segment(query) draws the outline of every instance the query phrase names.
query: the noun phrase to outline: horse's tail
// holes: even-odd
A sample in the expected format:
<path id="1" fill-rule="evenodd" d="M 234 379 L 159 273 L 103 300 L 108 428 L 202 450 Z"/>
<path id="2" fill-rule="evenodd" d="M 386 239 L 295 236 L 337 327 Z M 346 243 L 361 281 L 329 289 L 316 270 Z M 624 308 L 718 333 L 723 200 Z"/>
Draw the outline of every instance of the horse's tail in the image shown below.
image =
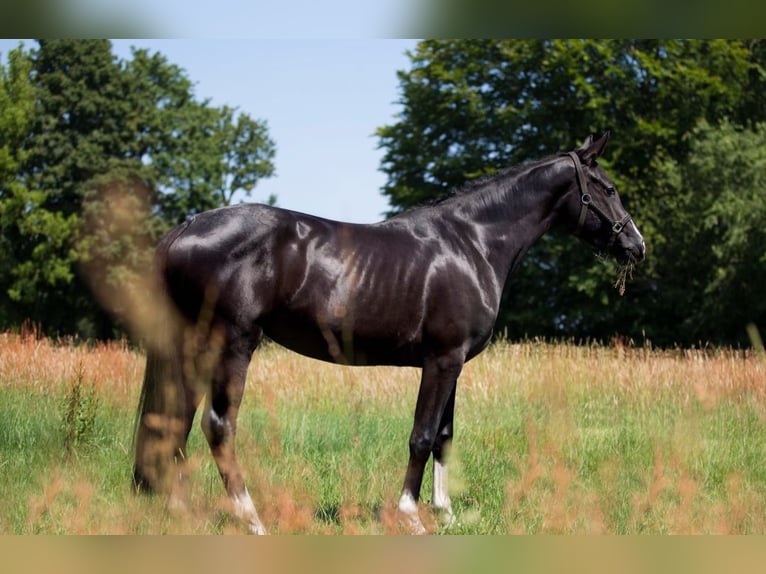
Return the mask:
<path id="1" fill-rule="evenodd" d="M 142 491 L 166 490 L 172 466 L 180 448 L 184 447 L 186 436 L 184 432 L 185 401 L 183 381 L 183 323 L 169 293 L 165 278 L 169 250 L 173 243 L 189 226 L 190 220 L 169 232 L 159 243 L 155 253 L 153 285 L 152 327 L 146 338 L 146 367 L 135 418 L 133 435 L 134 467 L 133 477 L 135 490 Z"/>

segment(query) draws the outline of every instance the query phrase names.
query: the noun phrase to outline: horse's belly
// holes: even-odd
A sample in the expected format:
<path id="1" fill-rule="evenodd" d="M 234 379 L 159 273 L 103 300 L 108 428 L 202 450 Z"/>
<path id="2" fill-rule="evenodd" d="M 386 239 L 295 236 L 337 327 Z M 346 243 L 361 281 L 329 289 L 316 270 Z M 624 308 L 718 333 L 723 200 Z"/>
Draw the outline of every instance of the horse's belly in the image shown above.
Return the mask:
<path id="1" fill-rule="evenodd" d="M 357 333 L 354 329 L 316 323 L 291 314 L 283 314 L 279 316 L 273 316 L 262 322 L 265 335 L 279 344 L 302 355 L 333 363 L 353 365 L 370 365 L 423 366 L 420 345 L 392 334 L 382 333 L 375 335 Z"/>

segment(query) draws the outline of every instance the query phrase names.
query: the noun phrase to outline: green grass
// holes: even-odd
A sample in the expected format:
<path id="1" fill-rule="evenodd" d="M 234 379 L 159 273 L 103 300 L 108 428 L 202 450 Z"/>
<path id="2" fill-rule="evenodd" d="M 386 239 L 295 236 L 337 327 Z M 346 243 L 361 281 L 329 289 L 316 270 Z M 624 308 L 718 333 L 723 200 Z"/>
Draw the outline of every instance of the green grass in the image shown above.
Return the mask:
<path id="1" fill-rule="evenodd" d="M 446 531 L 433 522 L 425 504 L 421 514 L 434 531 L 457 534 L 568 533 L 664 534 L 669 533 L 766 533 L 766 406 L 763 387 L 765 359 L 731 352 L 685 355 L 566 346 L 497 344 L 467 366 L 458 387 L 455 442 L 451 466 L 451 488 L 458 524 Z M 268 529 L 274 533 L 384 533 L 393 531 L 394 509 L 407 460 L 407 446 L 419 375 L 413 369 L 358 369 L 334 367 L 304 359 L 275 347 L 267 347 L 253 362 L 239 422 L 238 450 L 253 498 Z M 0 365 L 0 438 L 0 482 L 3 486 L 0 526 L 1 533 L 223 533 L 244 531 L 228 512 L 221 481 L 197 424 L 190 439 L 189 511 L 168 513 L 161 498 L 134 497 L 129 487 L 131 428 L 140 379 L 141 357 L 134 352 L 124 377 L 100 372 L 98 351 L 82 351 L 84 380 L 96 390 L 92 404 L 82 412 L 93 419 L 72 444 L 67 416 L 75 368 L 53 379 L 54 369 L 18 373 L 19 365 Z M 431 499 L 430 463 L 423 486 L 424 503 Z M 65 347 L 51 347 L 52 364 L 61 363 L 56 355 L 75 352 Z"/>

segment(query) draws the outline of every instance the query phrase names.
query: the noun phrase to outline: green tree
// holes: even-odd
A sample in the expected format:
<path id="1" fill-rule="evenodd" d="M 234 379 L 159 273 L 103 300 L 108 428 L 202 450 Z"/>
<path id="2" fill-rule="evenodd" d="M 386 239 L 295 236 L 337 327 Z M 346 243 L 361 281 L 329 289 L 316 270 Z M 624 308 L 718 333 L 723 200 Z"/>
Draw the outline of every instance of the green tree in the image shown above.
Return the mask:
<path id="1" fill-rule="evenodd" d="M 23 129 L 14 131 L 11 121 L 0 125 L 0 142 L 16 137 L 11 149 L 24 150 L 5 171 L 0 210 L 12 210 L 13 189 L 24 189 L 23 207 L 3 227 L 3 256 L 10 263 L 4 291 L 9 297 L 0 316 L 13 323 L 29 318 L 53 333 L 78 333 L 84 336 L 109 337 L 114 331 L 113 321 L 96 303 L 90 291 L 94 278 L 83 271 L 99 269 L 99 280 L 120 283 L 121 271 L 104 268 L 114 264 L 124 268 L 147 258 L 127 254 L 145 251 L 162 231 L 193 213 L 227 204 L 235 192 L 249 193 L 260 178 L 273 175 L 274 146 L 265 124 L 227 107 L 217 108 L 195 98 L 192 82 L 181 68 L 169 63 L 164 56 L 136 49 L 127 63 L 115 57 L 107 40 L 41 40 L 37 49 L 13 56 L 27 65 L 22 75 L 31 88 L 23 100 L 31 112 Z M 126 226 L 122 215 L 113 213 L 115 204 L 125 211 L 131 205 L 146 216 Z"/>
<path id="2" fill-rule="evenodd" d="M 138 111 L 142 133 L 139 154 L 143 161 L 150 159 L 153 166 L 151 185 L 161 192 L 156 200 L 165 220 L 179 222 L 189 215 L 231 203 L 235 192 L 250 196 L 258 181 L 274 175 L 275 145 L 269 136 L 266 121 L 257 120 L 228 106 L 212 107 L 208 100 L 197 101 L 192 98 L 192 84 L 179 67 L 169 63 L 163 55 L 142 50 L 134 50 L 132 59 L 127 64 L 127 71 L 133 81 L 132 106 Z"/>
<path id="3" fill-rule="evenodd" d="M 131 158 L 130 103 L 125 97 L 130 88 L 108 41 L 40 40 L 38 49 L 31 52 L 31 79 L 35 89 L 35 108 L 32 123 L 23 143 L 27 156 L 17 176 L 31 192 L 33 201 L 24 217 L 18 221 L 18 240 L 15 245 L 18 263 L 14 271 L 15 281 L 8 293 L 18 312 L 53 332 L 80 332 L 102 335 L 109 329 L 109 321 L 88 294 L 85 280 L 78 272 L 77 263 L 82 254 L 78 252 L 76 238 L 80 232 L 80 212 L 85 184 L 94 177 L 115 168 L 118 162 Z M 133 157 L 128 168 L 140 169 L 139 161 Z"/>
<path id="4" fill-rule="evenodd" d="M 31 66 L 30 61 L 21 48 L 9 52 L 7 66 L 0 65 L 0 268 L 2 272 L 0 276 L 0 301 L 4 301 L 10 293 L 15 283 L 14 276 L 19 265 L 15 246 L 20 238 L 18 222 L 24 219 L 26 215 L 34 204 L 34 197 L 17 177 L 19 170 L 25 159 L 25 151 L 22 145 L 32 121 L 34 107 L 33 88 L 29 78 Z M 19 321 L 23 318 L 15 314 L 12 306 L 8 304 L 0 304 L 0 324 L 5 325 Z"/>
<path id="5" fill-rule="evenodd" d="M 761 42 L 670 40 L 459 40 L 421 42 L 410 56 L 411 69 L 399 72 L 402 110 L 395 123 L 379 128 L 378 137 L 384 152 L 381 168 L 389 178 L 383 189 L 395 212 L 432 198 L 470 178 L 535 157 L 576 146 L 587 135 L 610 128 L 614 133 L 603 162 L 615 179 L 623 199 L 646 238 L 650 253 L 647 263 L 637 270 L 624 298 L 607 289 L 614 268 L 592 258 L 580 243 L 545 237 L 529 254 L 511 282 L 501 310 L 498 327 L 514 338 L 529 335 L 607 338 L 619 333 L 639 340 L 646 336 L 658 344 L 687 343 L 699 336 L 716 340 L 716 332 L 710 326 L 695 332 L 688 330 L 682 310 L 688 300 L 688 277 L 703 277 L 705 262 L 695 257 L 690 233 L 669 225 L 668 221 L 683 216 L 684 200 L 663 178 L 675 176 L 666 168 L 668 159 L 683 164 L 691 151 L 691 134 L 702 120 L 715 127 L 727 117 L 734 125 L 749 126 L 766 118 L 760 95 L 764 88 L 764 48 Z M 688 267 L 679 273 L 679 262 Z"/>
<path id="6" fill-rule="evenodd" d="M 664 184 L 682 205 L 681 216 L 668 221 L 669 233 L 686 238 L 693 261 L 703 261 L 705 265 L 680 263 L 681 271 L 694 274 L 683 278 L 687 289 L 677 298 L 686 297 L 680 305 L 683 312 L 673 315 L 694 338 L 746 343 L 745 325 L 752 322 L 763 327 L 766 323 L 766 300 L 763 296 L 763 287 L 766 283 L 766 124 L 760 123 L 749 129 L 744 129 L 724 120 L 717 128 L 703 121 L 690 136 L 690 153 L 681 163 L 668 158 L 662 167 L 666 173 Z"/>

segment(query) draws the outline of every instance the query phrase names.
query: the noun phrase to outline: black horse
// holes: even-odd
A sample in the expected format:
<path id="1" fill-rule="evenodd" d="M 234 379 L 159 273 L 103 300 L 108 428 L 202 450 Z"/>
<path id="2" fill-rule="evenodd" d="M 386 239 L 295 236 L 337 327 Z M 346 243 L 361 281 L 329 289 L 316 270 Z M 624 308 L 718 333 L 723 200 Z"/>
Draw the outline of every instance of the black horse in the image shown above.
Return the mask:
<path id="1" fill-rule="evenodd" d="M 164 335 L 151 344 L 136 425 L 134 481 L 138 489 L 176 489 L 182 475 L 175 462 L 183 460 L 187 439 L 198 404 L 206 396 L 202 427 L 237 514 L 257 533 L 265 532 L 245 485 L 235 453 L 235 435 L 248 364 L 263 335 L 296 352 L 325 361 L 355 365 L 394 365 L 422 367 L 422 375 L 409 444 L 409 459 L 398 509 L 411 532 L 424 532 L 417 507 L 426 460 L 434 455 L 433 506 L 452 520 L 444 453 L 452 439 L 456 382 L 464 364 L 489 344 L 506 279 L 528 249 L 549 229 L 560 226 L 627 266 L 645 257 L 644 240 L 624 208 L 610 179 L 597 163 L 610 134 L 597 138 L 589 137 L 581 148 L 503 170 L 473 182 L 437 203 L 412 209 L 382 222 L 368 225 L 342 223 L 263 205 L 246 204 L 209 211 L 193 217 L 167 234 L 156 249 L 157 296 L 165 292 L 169 309 L 159 316 Z"/>

